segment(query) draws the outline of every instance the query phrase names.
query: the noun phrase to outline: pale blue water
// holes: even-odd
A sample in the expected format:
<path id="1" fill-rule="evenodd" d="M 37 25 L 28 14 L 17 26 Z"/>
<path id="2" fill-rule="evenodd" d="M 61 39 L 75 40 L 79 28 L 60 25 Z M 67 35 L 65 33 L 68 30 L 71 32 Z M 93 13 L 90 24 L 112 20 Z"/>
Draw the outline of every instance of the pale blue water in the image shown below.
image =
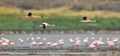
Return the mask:
<path id="1" fill-rule="evenodd" d="M 65 43 L 63 46 L 70 46 L 69 39 L 69 38 L 73 38 L 75 41 L 76 38 L 80 38 L 81 42 L 81 44 L 84 44 L 83 41 L 84 38 L 88 37 L 90 41 L 88 42 L 90 43 L 96 39 L 99 39 L 100 37 L 103 38 L 104 43 L 106 40 L 106 38 L 120 38 L 120 34 L 93 34 L 95 35 L 89 34 L 31 34 L 33 35 L 29 34 L 5 34 L 4 36 L 0 36 L 0 38 L 4 38 L 3 37 L 8 39 L 11 40 L 11 41 L 16 43 L 16 46 L 31 46 L 30 42 L 31 43 L 32 42 L 27 41 L 28 36 L 29 37 L 31 37 L 29 38 L 34 37 L 36 39 L 34 41 L 38 41 L 49 42 L 58 42 L 56 41 L 62 38 L 64 39 Z M 18 38 L 22 38 L 25 42 L 23 43 L 19 43 Z M 41 40 L 37 40 L 36 38 L 39 36 L 41 39 Z M 45 41 L 42 40 L 44 38 L 48 39 Z M 94 39 L 91 38 L 95 37 L 94 38 Z"/>

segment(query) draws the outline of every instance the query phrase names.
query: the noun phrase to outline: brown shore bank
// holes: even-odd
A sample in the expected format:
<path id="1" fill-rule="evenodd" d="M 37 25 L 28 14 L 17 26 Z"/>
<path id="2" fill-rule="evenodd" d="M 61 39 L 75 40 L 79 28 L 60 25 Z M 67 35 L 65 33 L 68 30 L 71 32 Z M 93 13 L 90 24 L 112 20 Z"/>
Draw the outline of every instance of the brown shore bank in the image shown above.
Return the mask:
<path id="1" fill-rule="evenodd" d="M 48 53 L 50 52 L 42 53 L 37 53 L 25 54 L 26 53 L 22 54 L 0 54 L 0 56 L 120 56 L 119 52 L 117 51 L 112 52 L 114 51 L 108 51 L 106 52 L 98 52 L 90 53 L 92 52 L 84 53 L 76 53 L 72 52 L 68 53 Z"/>

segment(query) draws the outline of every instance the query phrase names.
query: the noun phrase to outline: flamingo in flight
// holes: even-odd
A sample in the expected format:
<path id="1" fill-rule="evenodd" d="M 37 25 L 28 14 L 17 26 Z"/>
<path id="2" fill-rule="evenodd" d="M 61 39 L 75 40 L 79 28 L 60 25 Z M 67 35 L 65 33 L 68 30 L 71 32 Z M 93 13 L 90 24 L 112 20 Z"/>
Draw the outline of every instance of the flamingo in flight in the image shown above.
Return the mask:
<path id="1" fill-rule="evenodd" d="M 93 21 L 88 19 L 87 17 L 83 17 L 83 20 L 79 21 L 82 22 L 96 22 L 96 20 Z"/>
<path id="2" fill-rule="evenodd" d="M 51 25 L 45 22 L 41 23 L 43 24 L 33 27 L 33 28 L 38 27 L 43 27 L 41 28 L 45 29 L 49 26 L 54 26 L 56 25 Z"/>

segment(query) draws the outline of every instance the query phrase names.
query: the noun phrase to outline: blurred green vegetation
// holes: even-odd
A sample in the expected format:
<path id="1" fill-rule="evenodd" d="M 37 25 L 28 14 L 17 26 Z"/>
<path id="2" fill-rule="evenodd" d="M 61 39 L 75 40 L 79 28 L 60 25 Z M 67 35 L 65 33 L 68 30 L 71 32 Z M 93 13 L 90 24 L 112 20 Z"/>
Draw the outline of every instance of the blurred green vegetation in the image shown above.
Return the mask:
<path id="1" fill-rule="evenodd" d="M 18 14 L 0 14 L 0 30 L 22 30 L 29 31 L 34 30 L 32 31 L 37 30 L 42 30 L 40 31 L 44 30 L 40 27 L 41 28 L 31 28 L 34 26 L 40 25 L 41 23 L 46 22 L 50 24 L 54 24 L 57 26 L 53 27 L 49 27 L 45 30 L 49 31 L 53 31 L 52 30 L 56 31 L 60 31 L 63 30 L 61 31 L 76 30 L 92 30 L 96 31 L 101 30 L 120 30 L 120 24 L 119 26 L 120 22 L 120 19 L 118 18 L 101 18 L 103 17 L 99 18 L 101 17 L 90 18 L 90 20 L 95 20 L 98 22 L 94 23 L 83 23 L 79 21 L 83 19 L 82 18 L 81 16 L 70 16 L 56 15 L 54 16 L 52 15 L 48 17 L 38 18 L 33 18 L 31 19 L 19 17 L 22 15 Z"/>

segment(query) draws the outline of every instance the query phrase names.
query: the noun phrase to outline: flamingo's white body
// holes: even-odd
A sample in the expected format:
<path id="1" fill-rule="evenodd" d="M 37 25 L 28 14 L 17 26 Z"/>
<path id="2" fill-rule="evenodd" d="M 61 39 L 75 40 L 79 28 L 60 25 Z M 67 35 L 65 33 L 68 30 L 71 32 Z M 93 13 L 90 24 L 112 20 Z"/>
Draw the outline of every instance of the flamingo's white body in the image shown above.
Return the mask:
<path id="1" fill-rule="evenodd" d="M 89 20 L 82 20 L 79 22 L 96 22 L 96 20 L 93 21 Z"/>

